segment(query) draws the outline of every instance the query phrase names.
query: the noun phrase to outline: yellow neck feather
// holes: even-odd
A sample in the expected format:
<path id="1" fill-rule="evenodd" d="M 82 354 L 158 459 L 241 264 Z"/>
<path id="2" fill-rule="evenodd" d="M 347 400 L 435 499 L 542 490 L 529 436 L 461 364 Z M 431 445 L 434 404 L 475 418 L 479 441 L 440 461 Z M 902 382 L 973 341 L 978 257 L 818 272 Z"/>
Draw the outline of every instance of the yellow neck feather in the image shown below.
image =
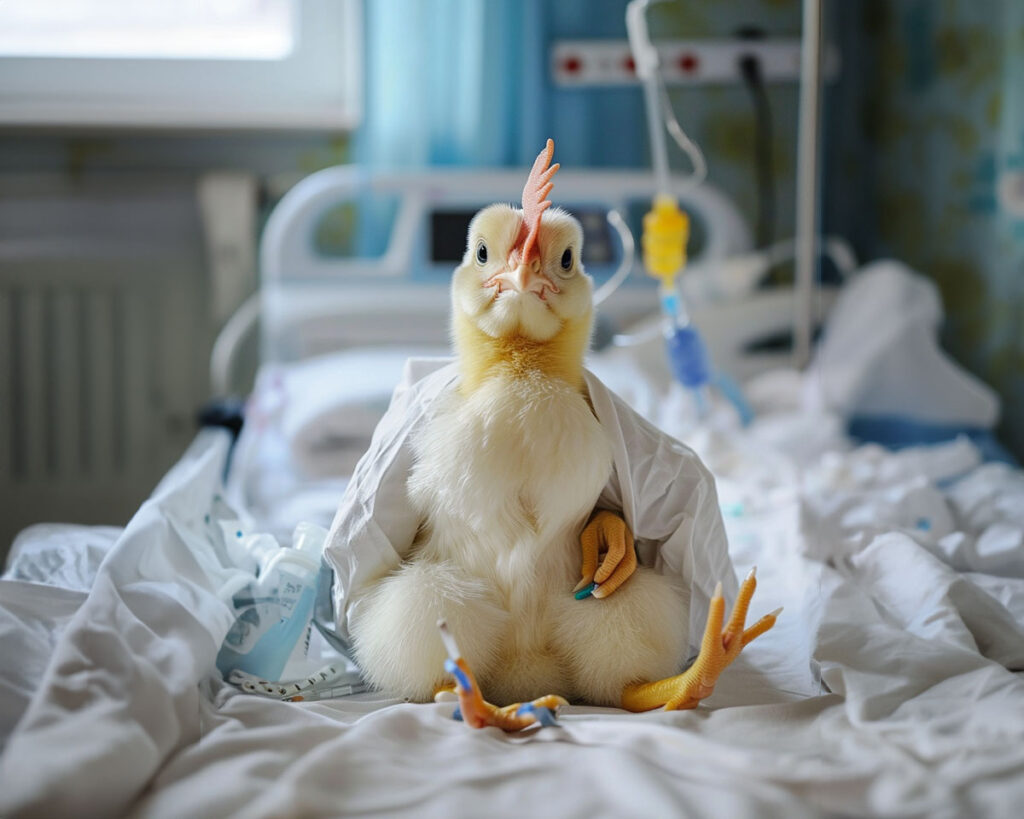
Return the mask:
<path id="1" fill-rule="evenodd" d="M 460 311 L 456 310 L 453 322 L 453 336 L 461 372 L 461 391 L 467 394 L 472 392 L 491 376 L 500 373 L 510 374 L 514 377 L 522 377 L 535 372 L 540 372 L 550 377 L 560 379 L 577 389 L 583 390 L 583 357 L 589 341 L 591 316 L 587 315 L 581 319 L 566 321 L 561 330 L 549 341 L 540 342 L 518 335 L 495 338 L 488 335 L 481 330 Z"/>

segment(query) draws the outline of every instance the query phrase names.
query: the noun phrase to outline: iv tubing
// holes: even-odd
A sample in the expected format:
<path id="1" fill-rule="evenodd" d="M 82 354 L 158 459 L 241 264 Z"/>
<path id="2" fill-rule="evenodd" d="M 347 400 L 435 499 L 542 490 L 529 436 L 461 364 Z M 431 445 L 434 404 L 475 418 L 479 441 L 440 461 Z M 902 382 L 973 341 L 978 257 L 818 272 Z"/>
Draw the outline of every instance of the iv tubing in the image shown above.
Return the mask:
<path id="1" fill-rule="evenodd" d="M 631 0 L 626 9 L 627 34 L 637 73 L 643 86 L 648 127 L 651 143 L 652 164 L 654 168 L 657 194 L 670 196 L 670 175 L 665 132 L 666 128 L 680 149 L 688 156 L 693 168 L 688 184 L 699 185 L 707 176 L 706 161 L 698 145 L 689 138 L 675 116 L 668 93 L 659 71 L 660 58 L 650 39 L 646 21 L 646 10 L 653 0 Z"/>
<path id="2" fill-rule="evenodd" d="M 631 0 L 626 11 L 627 31 L 638 77 L 643 85 L 651 146 L 652 162 L 655 174 L 657 193 L 669 196 L 670 191 L 668 157 L 664 129 L 660 116 L 662 105 L 658 81 L 659 60 L 657 52 L 650 40 L 645 15 L 651 0 Z"/>
<path id="3" fill-rule="evenodd" d="M 669 168 L 665 135 L 665 131 L 659 115 L 662 107 L 656 76 L 652 74 L 649 78 L 643 80 L 645 100 L 645 107 L 648 118 L 648 128 L 651 140 L 652 161 L 654 169 L 657 193 L 670 196 Z"/>

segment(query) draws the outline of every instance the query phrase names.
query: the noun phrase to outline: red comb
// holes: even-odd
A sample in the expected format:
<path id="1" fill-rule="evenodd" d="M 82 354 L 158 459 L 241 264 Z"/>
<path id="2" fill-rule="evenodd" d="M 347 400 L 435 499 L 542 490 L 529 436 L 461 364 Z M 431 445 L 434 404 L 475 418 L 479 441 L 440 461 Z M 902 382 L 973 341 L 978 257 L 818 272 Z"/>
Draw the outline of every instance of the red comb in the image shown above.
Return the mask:
<path id="1" fill-rule="evenodd" d="M 535 160 L 523 191 L 522 199 L 523 213 L 523 223 L 516 245 L 522 244 L 521 261 L 527 262 L 534 248 L 540 227 L 542 213 L 553 204 L 546 198 L 553 187 L 552 178 L 559 168 L 559 164 L 549 166 L 554 152 L 554 144 L 552 139 L 548 139 L 544 149 Z"/>

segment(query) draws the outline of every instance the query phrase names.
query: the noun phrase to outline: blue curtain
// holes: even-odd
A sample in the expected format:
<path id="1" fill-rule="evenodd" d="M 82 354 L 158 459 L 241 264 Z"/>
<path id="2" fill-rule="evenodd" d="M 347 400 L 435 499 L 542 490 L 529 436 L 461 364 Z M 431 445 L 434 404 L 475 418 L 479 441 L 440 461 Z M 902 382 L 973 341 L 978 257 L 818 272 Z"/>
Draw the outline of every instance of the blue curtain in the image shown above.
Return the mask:
<path id="1" fill-rule="evenodd" d="M 544 64 L 538 0 L 434 0 L 428 3 L 411 3 L 406 0 L 374 0 L 366 5 L 366 84 L 364 122 L 357 140 L 357 158 L 367 166 L 396 168 L 441 165 L 496 166 L 521 163 L 521 143 L 539 129 L 539 105 L 531 106 Z"/>
<path id="2" fill-rule="evenodd" d="M 556 140 L 559 161 L 572 166 L 643 166 L 647 160 L 645 120 L 639 88 L 571 89 L 554 87 L 549 76 L 549 45 L 560 38 L 625 38 L 625 0 L 434 0 L 418 4 L 400 0 L 373 0 L 366 4 L 366 78 L 364 119 L 356 144 L 356 159 L 370 167 L 404 168 L 441 165 L 518 166 L 530 164 L 549 136 Z"/>

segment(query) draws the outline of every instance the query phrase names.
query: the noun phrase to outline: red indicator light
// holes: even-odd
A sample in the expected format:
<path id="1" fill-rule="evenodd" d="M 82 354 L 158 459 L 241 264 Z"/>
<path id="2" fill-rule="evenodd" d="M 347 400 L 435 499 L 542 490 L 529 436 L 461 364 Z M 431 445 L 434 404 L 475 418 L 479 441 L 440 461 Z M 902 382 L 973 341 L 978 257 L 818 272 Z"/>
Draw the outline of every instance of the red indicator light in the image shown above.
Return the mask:
<path id="1" fill-rule="evenodd" d="M 578 57 L 570 56 L 563 59 L 562 64 L 562 68 L 565 72 L 573 74 L 579 72 L 582 66 L 581 60 Z"/>
<path id="2" fill-rule="evenodd" d="M 679 66 L 681 70 L 687 73 L 691 73 L 697 69 L 699 65 L 699 59 L 693 54 L 688 53 L 681 56 L 678 61 Z"/>

